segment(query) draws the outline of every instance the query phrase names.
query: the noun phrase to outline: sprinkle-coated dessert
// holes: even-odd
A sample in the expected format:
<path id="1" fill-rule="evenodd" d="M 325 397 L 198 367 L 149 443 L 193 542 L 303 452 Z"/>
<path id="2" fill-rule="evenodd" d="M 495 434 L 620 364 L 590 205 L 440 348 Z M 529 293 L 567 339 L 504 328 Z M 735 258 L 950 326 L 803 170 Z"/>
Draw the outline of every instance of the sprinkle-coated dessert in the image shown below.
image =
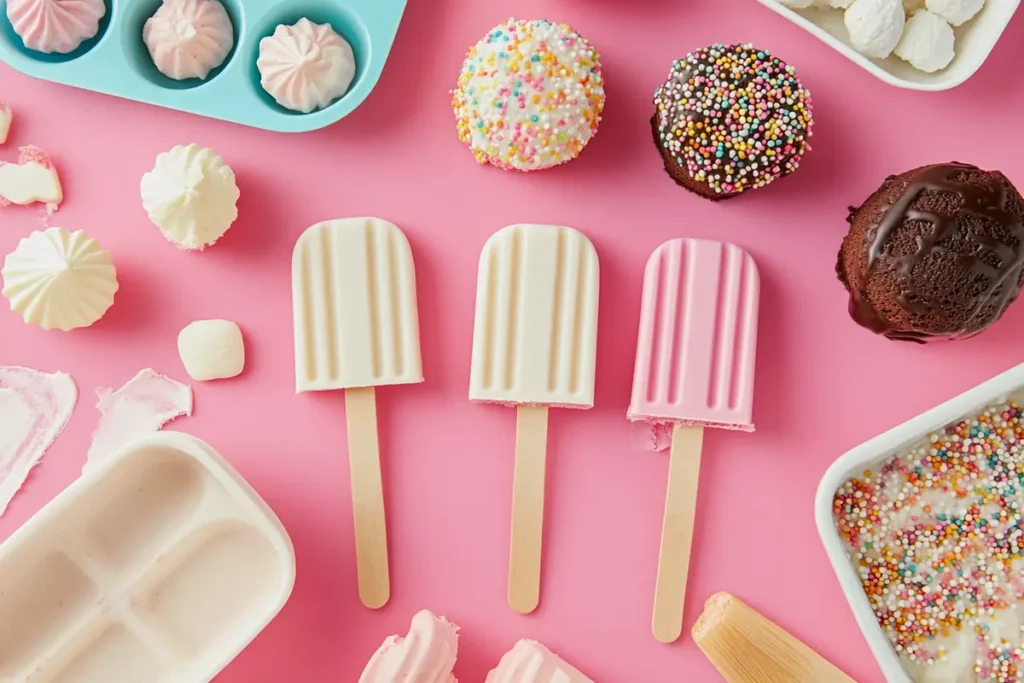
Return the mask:
<path id="1" fill-rule="evenodd" d="M 652 127 L 655 140 L 669 174 L 678 184 L 708 199 L 726 199 L 766 185 L 795 171 L 809 146 L 812 126 L 811 96 L 796 77 L 794 69 L 765 50 L 760 50 L 748 44 L 727 46 L 718 44 L 691 53 L 674 64 L 665 83 L 655 91 Z"/>

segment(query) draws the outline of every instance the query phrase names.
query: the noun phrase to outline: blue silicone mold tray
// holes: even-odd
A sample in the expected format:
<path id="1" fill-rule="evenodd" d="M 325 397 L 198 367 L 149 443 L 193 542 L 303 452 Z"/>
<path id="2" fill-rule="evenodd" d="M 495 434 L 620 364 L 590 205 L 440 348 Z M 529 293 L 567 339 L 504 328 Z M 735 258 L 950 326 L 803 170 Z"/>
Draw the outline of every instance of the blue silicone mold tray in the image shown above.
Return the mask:
<path id="1" fill-rule="evenodd" d="M 82 44 L 76 51 L 65 55 L 45 54 L 27 49 L 7 19 L 6 0 L 0 0 L 0 60 L 32 77 L 278 132 L 302 132 L 322 128 L 343 118 L 361 104 L 378 83 L 408 0 L 222 0 L 235 27 L 235 46 L 227 61 L 205 80 L 175 81 L 161 74 L 153 64 L 142 38 L 143 23 L 159 8 L 162 0 L 106 0 L 107 11 L 96 37 Z M 348 93 L 327 108 L 307 114 L 289 111 L 276 103 L 262 88 L 256 64 L 260 39 L 272 34 L 278 25 L 294 23 L 304 16 L 315 23 L 328 23 L 353 46 L 358 70 Z"/>

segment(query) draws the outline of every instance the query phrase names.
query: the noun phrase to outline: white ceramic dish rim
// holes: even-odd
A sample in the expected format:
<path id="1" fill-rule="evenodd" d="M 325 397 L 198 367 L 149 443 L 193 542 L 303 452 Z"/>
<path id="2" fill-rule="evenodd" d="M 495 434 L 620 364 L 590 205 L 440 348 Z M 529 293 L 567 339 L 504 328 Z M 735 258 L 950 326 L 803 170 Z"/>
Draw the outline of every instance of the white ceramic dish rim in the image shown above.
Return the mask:
<path id="1" fill-rule="evenodd" d="M 801 27 L 838 52 L 881 80 L 891 85 L 905 89 L 936 92 L 955 88 L 970 79 L 982 66 L 999 40 L 1020 5 L 1021 0 L 1007 0 L 1013 3 L 1013 10 L 1005 13 L 994 27 L 992 39 L 984 51 L 976 51 L 973 55 L 974 63 L 968 66 L 960 77 L 926 83 L 910 81 L 895 75 L 841 41 L 811 20 L 783 5 L 777 0 L 757 0 L 781 16 Z"/>
<path id="2" fill-rule="evenodd" d="M 279 613 L 291 596 L 296 578 L 296 562 L 293 544 L 282 523 L 269 506 L 252 487 L 222 456 L 202 440 L 185 433 L 168 430 L 148 435 L 125 446 L 113 456 L 81 476 L 0 544 L 0 558 L 14 552 L 35 533 L 36 529 L 65 513 L 67 509 L 77 503 L 81 492 L 87 491 L 109 471 L 124 461 L 156 448 L 165 448 L 177 451 L 194 460 L 216 478 L 232 485 L 225 487 L 226 493 L 257 522 L 282 559 L 282 573 L 276 601 L 258 621 L 254 619 L 244 638 L 239 638 L 234 647 L 210 658 L 216 668 L 209 673 L 211 679 L 217 675 L 245 649 Z"/>
<path id="3" fill-rule="evenodd" d="M 876 619 L 858 576 L 846 554 L 834 522 L 832 508 L 833 494 L 847 478 L 867 465 L 925 437 L 931 432 L 963 418 L 972 411 L 979 409 L 1024 387 L 1024 364 L 1020 364 L 944 403 L 848 451 L 831 465 L 820 482 L 815 499 L 815 521 L 823 544 L 860 629 L 866 640 L 888 683 L 913 683 L 905 671 Z"/>

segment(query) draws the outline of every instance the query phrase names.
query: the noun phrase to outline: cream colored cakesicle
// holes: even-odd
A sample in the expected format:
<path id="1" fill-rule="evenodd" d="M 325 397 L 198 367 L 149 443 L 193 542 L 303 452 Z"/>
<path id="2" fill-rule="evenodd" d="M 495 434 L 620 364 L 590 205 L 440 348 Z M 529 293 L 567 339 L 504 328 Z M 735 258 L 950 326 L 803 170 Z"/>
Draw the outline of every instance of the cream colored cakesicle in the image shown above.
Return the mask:
<path id="1" fill-rule="evenodd" d="M 297 241 L 293 255 L 293 290 L 297 392 L 345 389 L 348 436 L 360 600 L 369 608 L 379 608 L 388 602 L 390 587 L 386 528 L 376 418 L 375 387 L 422 382 L 414 264 L 409 243 L 399 227 L 378 218 L 353 218 L 321 222 L 307 229 Z"/>
<path id="2" fill-rule="evenodd" d="M 549 407 L 586 408 L 593 407 L 598 317 L 599 270 L 597 253 L 589 240 L 579 231 L 566 227 L 521 224 L 507 227 L 494 234 L 483 247 L 479 268 L 469 399 L 518 407 L 508 598 L 511 607 L 521 613 L 530 613 L 539 605 L 548 412 Z"/>
<path id="3" fill-rule="evenodd" d="M 692 540 L 704 427 L 753 431 L 752 412 L 759 298 L 759 275 L 752 257 L 737 246 L 708 240 L 674 239 L 659 246 L 646 265 L 632 397 L 628 415 L 630 420 L 673 425 L 667 494 L 657 579 L 652 632 L 661 642 L 673 642 L 680 637 Z"/>

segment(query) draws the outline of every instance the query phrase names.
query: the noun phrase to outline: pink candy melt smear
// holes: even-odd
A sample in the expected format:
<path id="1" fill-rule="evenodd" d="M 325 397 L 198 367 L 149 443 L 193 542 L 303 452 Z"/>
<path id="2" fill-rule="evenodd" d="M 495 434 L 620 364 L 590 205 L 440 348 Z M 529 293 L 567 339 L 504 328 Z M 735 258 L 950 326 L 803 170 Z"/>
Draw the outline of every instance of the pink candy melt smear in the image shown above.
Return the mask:
<path id="1" fill-rule="evenodd" d="M 105 16 L 107 9 L 104 0 L 7 0 L 7 15 L 12 27 L 28 49 L 44 53 L 66 54 L 74 51 L 85 41 L 97 36 L 100 20 Z"/>
<path id="2" fill-rule="evenodd" d="M 66 426 L 77 402 L 78 393 L 74 380 L 65 373 L 48 374 L 24 367 L 0 367 L 0 516 L 5 511 L 11 500 L 25 482 L 30 472 L 39 462 L 46 451 Z"/>

